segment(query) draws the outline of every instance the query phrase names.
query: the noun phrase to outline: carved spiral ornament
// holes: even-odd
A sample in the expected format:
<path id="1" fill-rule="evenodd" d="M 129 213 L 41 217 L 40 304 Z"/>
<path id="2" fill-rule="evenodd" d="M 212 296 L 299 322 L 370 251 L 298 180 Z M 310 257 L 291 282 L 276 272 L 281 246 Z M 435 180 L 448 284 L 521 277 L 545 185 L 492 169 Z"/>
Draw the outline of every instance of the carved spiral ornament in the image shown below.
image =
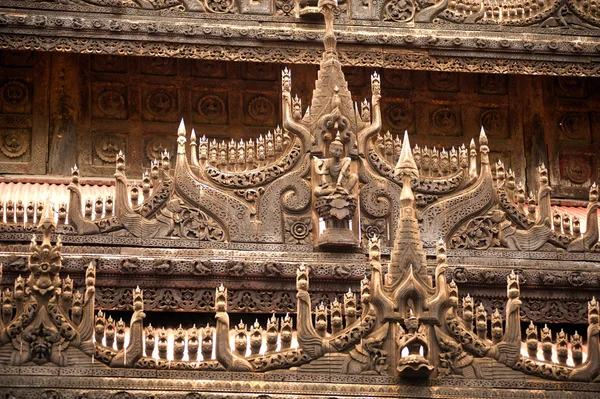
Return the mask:
<path id="1" fill-rule="evenodd" d="M 197 110 L 200 116 L 210 121 L 218 118 L 225 110 L 225 105 L 223 100 L 219 97 L 215 95 L 206 95 L 199 99 L 197 106 Z"/>
<path id="2" fill-rule="evenodd" d="M 564 170 L 567 177 L 570 181 L 576 184 L 582 184 L 586 182 L 589 178 L 591 174 L 591 169 L 588 160 L 577 157 L 570 157 L 565 160 L 564 165 Z"/>
<path id="3" fill-rule="evenodd" d="M 0 136 L 0 151 L 6 156 L 10 158 L 16 158 L 21 156 L 27 152 L 29 145 L 27 140 L 23 135 L 13 131 L 9 131 L 2 136 Z"/>
<path id="4" fill-rule="evenodd" d="M 266 121 L 270 119 L 273 115 L 275 111 L 275 107 L 270 99 L 264 96 L 257 96 L 250 101 L 248 107 L 248 113 L 253 120 L 262 121 Z"/>
<path id="5" fill-rule="evenodd" d="M 118 92 L 114 90 L 106 90 L 98 96 L 97 104 L 99 109 L 104 115 L 109 116 L 115 116 L 124 109 L 125 105 L 125 101 L 122 95 Z"/>
<path id="6" fill-rule="evenodd" d="M 114 136 L 110 136 L 106 135 L 99 138 L 95 143 L 94 150 L 97 156 L 103 161 L 108 163 L 115 162 L 117 154 L 121 151 L 125 152 L 125 144 L 123 139 Z"/>
<path id="7" fill-rule="evenodd" d="M 2 97 L 5 102 L 10 104 L 13 106 L 18 106 L 22 105 L 26 103 L 29 97 L 29 91 L 25 84 L 19 81 L 14 80 L 12 81 L 6 82 L 2 88 Z"/>
<path id="8" fill-rule="evenodd" d="M 169 114 L 173 109 L 175 104 L 175 100 L 171 94 L 166 91 L 159 89 L 152 91 L 147 97 L 146 100 L 146 109 L 153 115 L 157 117 L 163 117 Z"/>

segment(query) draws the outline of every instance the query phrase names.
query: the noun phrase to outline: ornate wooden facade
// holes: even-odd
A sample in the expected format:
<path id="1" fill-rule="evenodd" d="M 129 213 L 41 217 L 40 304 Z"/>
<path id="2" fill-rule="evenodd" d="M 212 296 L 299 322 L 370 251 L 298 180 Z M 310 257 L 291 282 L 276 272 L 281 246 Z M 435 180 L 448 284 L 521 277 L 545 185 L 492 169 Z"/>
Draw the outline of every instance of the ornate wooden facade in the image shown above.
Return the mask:
<path id="1" fill-rule="evenodd" d="M 57 2 L 4 1 L 0 8 L 1 83 L 0 122 L 0 238 L 1 242 L 0 391 L 8 398 L 275 398 L 500 397 L 597 398 L 600 394 L 599 291 L 600 287 L 598 106 L 596 99 L 597 6 L 594 2 L 370 1 L 333 2 L 173 0 L 149 1 L 70 0 Z"/>

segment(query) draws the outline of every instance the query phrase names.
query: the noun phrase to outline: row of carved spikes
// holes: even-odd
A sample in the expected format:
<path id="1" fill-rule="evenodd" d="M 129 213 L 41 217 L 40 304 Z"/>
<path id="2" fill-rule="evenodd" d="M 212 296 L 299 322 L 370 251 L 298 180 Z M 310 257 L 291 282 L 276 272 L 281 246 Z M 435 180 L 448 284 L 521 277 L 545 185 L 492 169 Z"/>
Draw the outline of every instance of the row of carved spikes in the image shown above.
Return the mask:
<path id="1" fill-rule="evenodd" d="M 514 173 L 510 168 L 506 171 L 504 164 L 501 160 L 498 160 L 495 166 L 495 175 L 497 187 L 505 187 L 508 196 L 517 204 L 517 207 L 524 215 L 525 213 L 530 221 L 536 221 L 537 200 L 532 190 L 526 199 L 525 188 L 522 182 L 515 183 L 515 177 Z M 554 231 L 576 236 L 581 234 L 579 217 L 572 215 L 565 213 L 561 214 L 555 209 L 552 214 Z M 598 200 L 598 188 L 595 182 L 590 186 L 589 195 L 589 200 L 593 202 Z M 546 180 L 548 171 L 543 163 L 537 170 L 539 181 Z"/>
<path id="2" fill-rule="evenodd" d="M 266 330 L 259 324 L 258 320 L 248 329 L 246 324 L 242 321 L 232 330 L 234 338 L 234 345 L 236 353 L 243 357 L 247 355 L 249 344 L 251 356 L 259 354 L 263 346 L 266 345 L 266 353 L 272 353 L 278 350 L 291 348 L 293 328 L 292 318 L 287 314 L 282 318 L 278 318 L 274 315 L 268 320 Z M 208 324 L 203 329 L 195 326 L 185 330 L 181 325 L 172 332 L 173 337 L 172 358 L 176 360 L 182 360 L 187 353 L 189 361 L 204 360 L 212 359 L 213 353 L 214 328 Z M 144 329 L 146 356 L 152 356 L 156 349 L 159 359 L 169 359 L 169 333 L 165 328 L 155 329 L 150 325 Z M 107 337 L 107 344 L 112 345 L 113 341 L 109 342 Z M 200 351 L 202 358 L 201 360 L 198 355 Z M 116 327 L 118 336 L 118 322 Z"/>
<path id="3" fill-rule="evenodd" d="M 26 280 L 20 275 L 14 280 L 14 289 L 7 288 L 2 292 L 0 302 L 2 315 L 1 315 L 4 325 L 8 325 L 15 315 L 19 314 L 23 308 L 23 304 L 26 302 L 28 294 L 25 288 Z M 74 323 L 79 324 L 82 318 L 83 298 L 82 293 L 73 289 L 73 280 L 69 276 L 61 280 L 61 290 L 57 291 L 56 300 L 66 314 L 70 314 L 71 319 Z"/>
<path id="4" fill-rule="evenodd" d="M 582 337 L 576 332 L 570 338 L 571 347 L 568 346 L 569 340 L 568 334 L 561 330 L 556 336 L 555 345 L 552 340 L 552 330 L 546 325 L 540 330 L 543 356 L 545 361 L 552 361 L 553 352 L 556 352 L 559 364 L 566 365 L 569 357 L 569 350 L 575 366 L 581 364 L 583 359 L 583 344 Z M 481 303 L 475 307 L 473 298 L 468 294 L 463 298 L 462 305 L 462 318 L 465 323 L 465 327 L 471 332 L 475 326 L 475 331 L 480 339 L 487 340 L 488 334 L 488 316 L 484 307 Z M 528 355 L 537 360 L 539 343 L 538 336 L 538 328 L 531 322 L 526 331 L 526 343 Z M 491 340 L 493 344 L 499 343 L 502 339 L 503 335 L 503 319 L 498 309 L 495 309 L 491 317 Z M 597 317 L 599 310 L 599 306 L 597 301 L 594 296 L 588 304 L 588 313 L 591 324 L 593 316 Z"/>
<path id="5" fill-rule="evenodd" d="M 276 351 L 278 347 L 281 350 L 290 348 L 292 342 L 293 322 L 288 313 L 284 318 L 280 319 L 274 315 L 267 321 L 266 334 L 263 334 L 263 329 L 257 319 L 249 331 L 246 324 L 242 321 L 232 330 L 234 333 L 234 345 L 236 354 L 243 357 L 247 355 L 249 343 L 250 356 L 259 354 L 263 345 L 266 345 L 266 353 L 272 353 Z"/>
<path id="6" fill-rule="evenodd" d="M 14 223 L 18 223 L 20 224 L 25 223 L 32 224 L 38 222 L 42 216 L 44 204 L 42 200 L 36 203 L 33 201 L 29 201 L 25 207 L 25 205 L 22 200 L 14 201 L 10 199 L 3 203 L 0 199 L 0 221 L 6 220 L 4 222 L 9 224 Z"/>
<path id="7" fill-rule="evenodd" d="M 495 2 L 492 4 L 489 3 L 484 6 L 484 18 L 496 20 L 500 18 L 504 19 L 513 18 L 519 19 L 520 18 L 533 16 L 539 10 L 544 9 L 548 4 L 542 0 L 533 1 L 524 4 L 519 1 L 510 0 L 506 0 L 506 2 Z M 479 8 L 479 1 L 477 5 Z"/>
<path id="8" fill-rule="evenodd" d="M 198 160 L 201 162 L 207 162 L 218 167 L 222 170 L 239 171 L 253 168 L 259 165 L 269 164 L 279 154 L 283 152 L 285 147 L 289 142 L 289 138 L 285 132 L 278 126 L 273 132 L 269 131 L 265 136 L 261 134 L 256 140 L 250 139 L 246 141 L 240 139 L 239 144 L 233 139 L 227 143 L 224 139 L 220 144 L 214 139 L 211 141 L 203 135 L 197 143 L 194 130 L 191 135 L 190 140 L 192 146 L 198 145 Z"/>
<path id="9" fill-rule="evenodd" d="M 100 309 L 95 317 L 94 324 L 94 338 L 97 343 L 105 343 L 105 346 L 112 347 L 116 341 L 117 349 L 122 349 L 125 342 L 126 326 L 125 322 L 121 319 L 117 322 L 114 321 L 111 316 L 106 317 Z M 143 293 L 139 286 L 133 291 L 133 309 L 143 309 Z"/>
<path id="10" fill-rule="evenodd" d="M 331 333 L 336 334 L 344 328 L 344 317 L 345 319 L 345 327 L 347 327 L 356 321 L 357 315 L 357 304 L 355 294 L 350 290 L 344 294 L 344 301 L 343 306 L 336 298 L 328 307 L 322 302 L 317 306 L 315 308 L 315 328 L 320 336 L 325 337 L 327 333 L 328 321 L 331 328 Z"/>
<path id="11" fill-rule="evenodd" d="M 465 169 L 469 167 L 469 155 L 466 148 L 463 143 L 457 151 L 454 146 L 448 152 L 444 147 L 440 150 L 434 147 L 430 149 L 426 146 L 421 149 L 417 144 L 413 149 L 413 156 L 421 176 L 426 177 L 437 177 L 444 176 L 457 171 L 461 168 Z M 380 134 L 376 139 L 376 145 L 378 150 L 386 159 L 389 163 L 396 164 L 399 159 L 402 143 L 399 135 L 392 135 L 388 130 L 384 135 Z M 474 140 L 472 146 L 473 155 L 476 155 L 476 150 Z"/>
<path id="12" fill-rule="evenodd" d="M 576 332 L 569 338 L 562 328 L 556 335 L 555 346 L 552 340 L 552 330 L 546 325 L 540 331 L 543 357 L 545 361 L 552 361 L 553 351 L 554 347 L 557 355 L 558 364 L 566 365 L 569 357 L 569 351 L 575 366 L 582 364 L 583 358 L 583 344 L 582 337 Z M 531 322 L 526 331 L 526 343 L 528 355 L 533 358 L 537 358 L 540 341 L 538 339 L 538 328 Z M 571 345 L 569 349 L 569 340 Z"/>

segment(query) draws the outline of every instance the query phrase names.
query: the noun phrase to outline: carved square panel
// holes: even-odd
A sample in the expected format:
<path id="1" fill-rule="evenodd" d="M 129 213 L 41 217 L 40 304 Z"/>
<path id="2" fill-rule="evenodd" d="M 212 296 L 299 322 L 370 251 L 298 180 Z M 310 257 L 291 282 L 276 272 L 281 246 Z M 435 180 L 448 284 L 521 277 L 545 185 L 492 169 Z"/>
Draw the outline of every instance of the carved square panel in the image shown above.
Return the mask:
<path id="1" fill-rule="evenodd" d="M 228 123 L 228 93 L 224 90 L 216 90 L 204 91 L 196 90 L 192 92 L 193 120 L 195 123 L 210 124 L 218 124 L 222 125 Z"/>
<path id="2" fill-rule="evenodd" d="M 260 80 L 271 81 L 278 80 L 279 75 L 278 74 L 279 69 L 278 69 L 276 64 L 268 63 L 263 63 L 247 62 L 242 64 L 241 71 L 241 75 L 243 79 L 250 80 Z"/>
<path id="3" fill-rule="evenodd" d="M 31 158 L 31 129 L 4 128 L 0 128 L 0 162 L 28 162 Z"/>
<path id="4" fill-rule="evenodd" d="M 33 67 L 35 59 L 33 51 L 15 51 L 3 50 L 0 59 L 0 65 L 10 67 Z"/>
<path id="5" fill-rule="evenodd" d="M 407 70 L 387 69 L 382 70 L 382 88 L 399 89 L 409 89 L 413 87 L 413 71 Z"/>
<path id="6" fill-rule="evenodd" d="M 556 96 L 560 97 L 569 98 L 587 98 L 587 79 L 571 76 L 566 76 L 562 77 L 554 77 L 554 89 Z"/>
<path id="7" fill-rule="evenodd" d="M 483 126 L 488 137 L 505 139 L 510 137 L 508 123 L 508 111 L 505 109 L 493 108 L 489 109 L 480 109 L 479 122 L 479 126 Z"/>
<path id="8" fill-rule="evenodd" d="M 591 130 L 589 114 L 585 112 L 567 112 L 565 113 L 558 114 L 558 124 L 560 140 L 567 141 L 591 142 L 592 137 L 591 134 Z"/>
<path id="9" fill-rule="evenodd" d="M 559 163 L 561 179 L 575 185 L 583 185 L 585 186 L 590 185 L 595 176 L 595 169 L 596 157 L 591 154 L 587 154 L 575 151 L 566 151 L 561 154 Z"/>
<path id="10" fill-rule="evenodd" d="M 30 114 L 32 111 L 32 107 L 33 87 L 30 82 L 20 79 L 8 79 L 0 82 L 0 112 L 7 114 L 15 113 L 20 114 Z"/>
<path id="11" fill-rule="evenodd" d="M 157 87 L 144 87 L 142 90 L 142 111 L 143 119 L 147 121 L 166 122 L 177 122 L 179 113 L 178 106 L 178 93 L 175 88 Z"/>
<path id="12" fill-rule="evenodd" d="M 451 72 L 444 72 L 437 71 L 433 72 L 429 72 L 428 77 L 429 89 L 433 91 L 458 92 L 459 88 L 459 74 Z"/>
<path id="13" fill-rule="evenodd" d="M 478 77 L 478 91 L 480 94 L 484 94 L 503 95 L 507 94 L 508 78 L 506 75 L 494 74 L 479 74 Z"/>
<path id="14" fill-rule="evenodd" d="M 128 115 L 128 110 L 127 91 L 126 87 L 119 85 L 94 85 L 92 88 L 92 117 L 96 119 L 127 119 Z"/>
<path id="15" fill-rule="evenodd" d="M 162 154 L 165 150 L 168 151 L 172 160 L 176 152 L 176 138 L 172 135 L 162 134 L 149 134 L 144 135 L 144 146 L 143 150 L 144 154 L 144 164 L 149 165 L 151 161 L 156 160 L 162 160 Z"/>
<path id="16" fill-rule="evenodd" d="M 91 57 L 91 67 L 92 71 L 97 72 L 123 73 L 127 72 L 128 68 L 127 62 L 128 60 L 126 57 L 110 55 L 96 55 Z"/>
<path id="17" fill-rule="evenodd" d="M 279 113 L 279 101 L 278 94 L 265 92 L 256 93 L 247 92 L 243 94 L 243 99 L 244 115 L 243 119 L 245 125 L 264 126 L 273 128 L 280 122 Z"/>
<path id="18" fill-rule="evenodd" d="M 141 71 L 143 74 L 158 75 L 175 75 L 177 71 L 177 59 L 171 58 L 146 57 L 141 59 Z"/>
<path id="19" fill-rule="evenodd" d="M 192 76 L 198 77 L 215 78 L 227 78 L 227 63 L 222 61 L 204 60 L 195 60 L 192 67 Z"/>
<path id="20" fill-rule="evenodd" d="M 126 156 L 127 161 L 127 134 L 107 133 L 95 133 L 93 136 L 92 147 L 92 163 L 95 165 L 111 165 L 114 167 L 117 155 L 121 150 Z"/>
<path id="21" fill-rule="evenodd" d="M 426 107 L 427 115 L 427 130 L 419 133 L 441 136 L 460 136 L 462 127 L 461 122 L 461 107 L 453 105 L 439 105 L 431 104 Z"/>
<path id="22" fill-rule="evenodd" d="M 382 104 L 383 124 L 383 131 L 389 130 L 394 133 L 403 133 L 406 129 L 410 132 L 414 132 L 414 110 L 412 102 L 408 101 L 400 101 L 396 102 L 386 102 Z"/>
<path id="23" fill-rule="evenodd" d="M 367 82 L 366 73 L 365 68 L 355 67 L 344 67 L 343 70 L 344 75 L 349 87 L 366 87 L 370 85 Z"/>

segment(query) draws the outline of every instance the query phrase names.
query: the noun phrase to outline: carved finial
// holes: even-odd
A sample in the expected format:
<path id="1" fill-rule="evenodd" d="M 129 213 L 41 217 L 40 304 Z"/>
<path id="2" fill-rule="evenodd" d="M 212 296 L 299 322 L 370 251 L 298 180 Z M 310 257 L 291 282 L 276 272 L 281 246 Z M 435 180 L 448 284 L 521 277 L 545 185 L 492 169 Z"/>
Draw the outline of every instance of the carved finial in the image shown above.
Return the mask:
<path id="1" fill-rule="evenodd" d="M 590 202 L 594 202 L 598 201 L 599 198 L 599 194 L 597 185 L 595 182 L 591 185 L 589 193 L 589 200 Z"/>
<path id="2" fill-rule="evenodd" d="M 222 283 L 221 282 L 220 286 L 216 289 L 215 303 L 215 306 L 216 312 L 226 312 L 227 310 L 227 290 Z"/>
<path id="3" fill-rule="evenodd" d="M 380 262 L 381 259 L 380 254 L 380 239 L 378 235 L 374 235 L 374 236 L 370 238 L 368 243 L 369 247 L 369 260 L 372 261 Z"/>
<path id="4" fill-rule="evenodd" d="M 375 71 L 371 76 L 371 84 L 372 94 L 377 96 L 381 94 L 380 78 L 379 74 Z"/>
<path id="5" fill-rule="evenodd" d="M 407 175 L 411 177 L 419 177 L 419 172 L 413 156 L 412 152 L 410 148 L 410 144 L 407 131 L 405 131 L 404 139 L 402 142 L 402 147 L 399 160 L 398 161 L 395 168 L 395 175 Z"/>
<path id="6" fill-rule="evenodd" d="M 370 280 L 369 280 L 366 275 L 360 282 L 361 302 L 364 304 L 368 302 L 370 297 Z"/>
<path id="7" fill-rule="evenodd" d="M 71 180 L 73 184 L 78 184 L 79 182 L 80 172 L 79 174 L 79 169 L 77 166 L 77 164 L 76 163 L 72 169 L 71 167 L 71 173 L 72 177 Z"/>
<path id="8" fill-rule="evenodd" d="M 519 282 L 519 275 L 514 272 L 514 270 L 512 270 L 510 274 L 507 277 L 507 292 L 508 298 L 509 298 L 513 299 L 518 297 L 520 293 Z"/>
<path id="9" fill-rule="evenodd" d="M 548 172 L 546 168 L 544 163 L 542 163 L 538 168 L 538 180 L 541 186 L 542 185 L 547 185 L 549 181 L 548 178 Z"/>
<path id="10" fill-rule="evenodd" d="M 436 250 L 436 260 L 438 265 L 441 264 L 446 263 L 447 259 L 446 254 L 446 244 L 442 238 L 441 238 L 437 241 Z"/>
<path id="11" fill-rule="evenodd" d="M 125 167 L 125 156 L 122 150 L 119 150 L 118 154 L 116 156 L 116 170 L 119 172 L 123 172 Z"/>
<path id="12" fill-rule="evenodd" d="M 588 323 L 591 324 L 597 324 L 599 321 L 600 314 L 599 313 L 599 305 L 595 297 L 596 296 L 594 296 L 591 301 L 588 302 Z"/>
<path id="13" fill-rule="evenodd" d="M 284 68 L 282 72 L 282 88 L 283 92 L 290 92 L 291 90 L 291 72 L 289 68 L 285 67 Z"/>
<path id="14" fill-rule="evenodd" d="M 297 280 L 296 282 L 297 290 L 302 291 L 308 291 L 309 283 L 309 271 L 307 266 L 303 263 L 298 266 L 297 273 Z"/>
<path id="15" fill-rule="evenodd" d="M 191 131 L 190 138 L 190 145 L 197 145 L 196 141 L 197 141 L 196 133 L 194 127 Z M 182 122 L 183 124 L 183 119 Z"/>

